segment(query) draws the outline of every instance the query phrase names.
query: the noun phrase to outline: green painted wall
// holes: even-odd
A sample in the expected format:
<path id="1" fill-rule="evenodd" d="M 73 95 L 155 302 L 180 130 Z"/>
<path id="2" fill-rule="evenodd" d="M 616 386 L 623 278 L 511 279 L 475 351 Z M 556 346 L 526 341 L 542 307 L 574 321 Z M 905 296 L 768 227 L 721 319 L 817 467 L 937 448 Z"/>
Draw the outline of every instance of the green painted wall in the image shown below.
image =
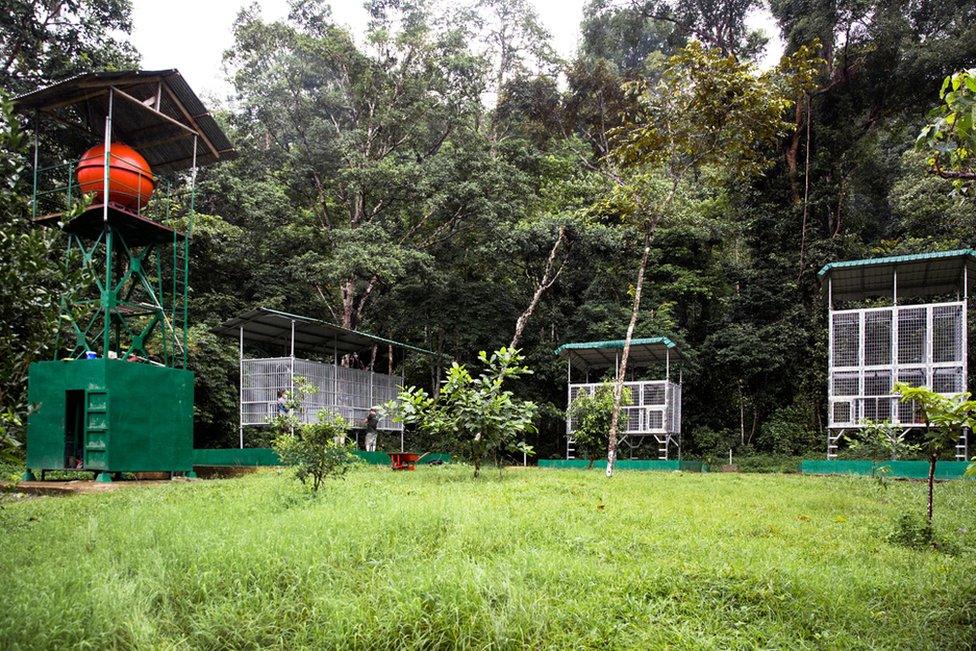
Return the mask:
<path id="1" fill-rule="evenodd" d="M 801 472 L 805 474 L 873 476 L 879 467 L 886 466 L 891 469 L 887 476 L 893 478 L 927 479 L 929 462 L 922 460 L 886 461 L 858 460 L 846 460 L 840 459 L 822 460 L 802 460 L 801 465 Z M 962 477 L 968 465 L 967 461 L 951 461 L 947 460 L 938 462 L 936 466 L 936 478 L 942 480 L 958 479 Z"/>
<path id="2" fill-rule="evenodd" d="M 37 362 L 29 366 L 28 395 L 36 410 L 29 416 L 27 438 L 27 466 L 34 469 L 65 469 L 68 391 L 82 392 L 81 436 L 85 469 L 116 472 L 159 471 L 184 472 L 192 469 L 193 375 L 190 371 L 108 359 Z"/>
<path id="3" fill-rule="evenodd" d="M 706 468 L 702 462 L 685 460 L 652 460 L 630 459 L 618 459 L 615 468 L 623 470 L 664 471 L 704 472 Z M 587 459 L 540 459 L 538 463 L 539 467 L 548 468 L 561 468 L 586 469 L 589 463 Z M 594 463 L 594 469 L 606 470 L 606 460 L 599 460 Z"/>
<path id="4" fill-rule="evenodd" d="M 278 466 L 280 462 L 275 452 L 269 448 L 232 448 L 228 449 L 193 449 L 193 466 Z"/>

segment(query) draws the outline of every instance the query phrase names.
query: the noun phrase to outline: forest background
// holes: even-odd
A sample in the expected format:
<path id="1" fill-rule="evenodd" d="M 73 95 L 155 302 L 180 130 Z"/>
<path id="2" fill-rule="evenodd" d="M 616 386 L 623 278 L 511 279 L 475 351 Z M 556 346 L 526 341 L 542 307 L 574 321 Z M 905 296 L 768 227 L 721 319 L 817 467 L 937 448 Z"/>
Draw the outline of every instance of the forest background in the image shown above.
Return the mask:
<path id="1" fill-rule="evenodd" d="M 657 80 L 668 59 L 692 41 L 743 64 L 761 59 L 766 39 L 746 25 L 747 13 L 765 7 L 775 19 L 788 56 L 813 43 L 823 59 L 815 91 L 799 93 L 785 117 L 793 126 L 766 154 L 775 164 L 748 184 L 707 168 L 686 185 L 653 237 L 636 336 L 668 336 L 683 349 L 683 451 L 686 456 L 823 453 L 826 393 L 826 310 L 816 271 L 829 261 L 976 245 L 976 206 L 953 195 L 951 183 L 935 177 L 913 145 L 946 75 L 976 63 L 976 5 L 967 0 L 912 1 L 828 0 L 592 0 L 584 10 L 579 50 L 569 61 L 556 56 L 547 33 L 527 0 L 474 0 L 464 4 L 373 0 L 366 34 L 353 35 L 332 19 L 326 2 L 295 0 L 287 21 L 265 21 L 255 5 L 240 11 L 225 62 L 234 97 L 215 109 L 241 157 L 201 171 L 191 263 L 190 366 L 196 373 L 196 446 L 234 446 L 237 434 L 237 345 L 214 336 L 211 328 L 246 308 L 262 306 L 308 315 L 434 350 L 463 363 L 517 339 L 534 373 L 519 380 L 515 392 L 541 405 L 539 429 L 529 440 L 542 459 L 564 453 L 565 365 L 552 354 L 560 343 L 624 338 L 643 241 L 612 196 L 614 181 L 606 166 L 615 131 L 639 113 L 626 83 Z M 27 363 L 52 356 L 59 287 L 57 234 L 28 227 L 30 174 L 23 142 L 11 137 L 8 122 L 1 149 L 0 228 L 0 402 L 5 432 L 21 441 Z M 8 97 L 86 70 L 139 67 L 139 54 L 129 42 L 131 7 L 127 0 L 38 3 L 16 0 L 0 19 L 0 86 Z M 437 375 L 430 358 L 411 356 L 404 363 L 408 383 L 432 385 Z M 350 363 L 384 369 L 384 350 Z"/>

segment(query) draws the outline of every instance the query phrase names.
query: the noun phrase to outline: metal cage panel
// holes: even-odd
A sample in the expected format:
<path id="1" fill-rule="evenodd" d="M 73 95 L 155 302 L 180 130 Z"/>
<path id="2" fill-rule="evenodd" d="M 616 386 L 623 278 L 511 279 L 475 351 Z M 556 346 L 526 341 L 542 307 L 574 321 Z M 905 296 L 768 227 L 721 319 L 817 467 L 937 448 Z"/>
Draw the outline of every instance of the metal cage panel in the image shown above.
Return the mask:
<path id="1" fill-rule="evenodd" d="M 318 391 L 304 398 L 299 416 L 303 422 L 314 422 L 320 411 L 327 410 L 341 414 L 354 426 L 360 426 L 372 405 L 380 405 L 396 398 L 403 377 L 378 373 L 299 358 L 281 357 L 279 358 L 241 359 L 241 425 L 267 425 L 276 412 L 278 391 L 293 391 L 295 378 L 302 377 L 317 387 Z M 391 431 L 402 431 L 403 425 L 385 417 L 380 420 L 379 429 Z"/>
<path id="2" fill-rule="evenodd" d="M 832 354 L 835 366 L 856 366 L 859 362 L 860 326 L 859 314 L 854 313 L 832 313 L 833 349 Z"/>
<path id="3" fill-rule="evenodd" d="M 927 324 L 927 309 L 923 307 L 919 308 L 899 308 L 898 313 L 898 334 L 897 357 L 900 364 L 923 364 L 927 362 L 926 356 Z"/>

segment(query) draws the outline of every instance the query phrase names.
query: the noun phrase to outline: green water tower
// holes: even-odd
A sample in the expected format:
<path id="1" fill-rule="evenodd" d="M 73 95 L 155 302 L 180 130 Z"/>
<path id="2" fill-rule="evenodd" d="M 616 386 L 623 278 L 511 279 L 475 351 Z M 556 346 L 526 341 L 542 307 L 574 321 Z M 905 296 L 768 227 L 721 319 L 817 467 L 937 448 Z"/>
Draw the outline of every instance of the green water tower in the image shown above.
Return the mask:
<path id="1" fill-rule="evenodd" d="M 71 469 L 91 471 L 103 482 L 120 472 L 192 473 L 193 425 L 193 375 L 187 368 L 189 246 L 195 207 L 195 184 L 198 167 L 236 156 L 233 146 L 177 70 L 104 72 L 83 74 L 16 98 L 14 106 L 34 132 L 32 213 L 37 225 L 61 229 L 66 243 L 66 263 L 80 267 L 78 286 L 59 299 L 63 325 L 52 361 L 34 362 L 28 370 L 28 396 L 33 408 L 27 424 L 27 479 L 36 471 Z"/>

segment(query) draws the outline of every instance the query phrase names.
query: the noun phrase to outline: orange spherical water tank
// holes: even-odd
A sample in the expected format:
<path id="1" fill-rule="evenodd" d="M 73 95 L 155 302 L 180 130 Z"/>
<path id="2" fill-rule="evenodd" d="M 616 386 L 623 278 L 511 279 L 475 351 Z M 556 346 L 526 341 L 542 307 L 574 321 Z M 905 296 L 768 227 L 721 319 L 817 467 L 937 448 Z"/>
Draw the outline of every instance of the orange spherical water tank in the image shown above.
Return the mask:
<path id="1" fill-rule="evenodd" d="M 109 178 L 109 202 L 137 211 L 146 205 L 154 190 L 154 180 L 149 164 L 136 150 L 124 144 L 113 142 L 110 149 Z M 76 177 L 82 194 L 94 193 L 93 204 L 103 203 L 105 153 L 103 145 L 96 145 L 85 152 L 79 161 L 76 170 Z"/>

